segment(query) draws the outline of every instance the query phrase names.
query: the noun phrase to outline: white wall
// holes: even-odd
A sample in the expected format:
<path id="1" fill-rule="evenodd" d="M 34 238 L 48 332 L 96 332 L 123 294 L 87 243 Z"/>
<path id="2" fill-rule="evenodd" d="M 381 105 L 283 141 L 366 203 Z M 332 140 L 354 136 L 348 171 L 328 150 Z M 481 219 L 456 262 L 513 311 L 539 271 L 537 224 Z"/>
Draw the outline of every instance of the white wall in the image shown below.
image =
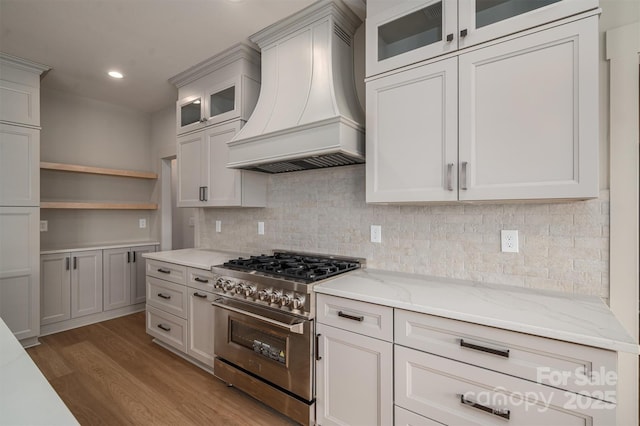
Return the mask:
<path id="1" fill-rule="evenodd" d="M 44 78 L 41 94 L 41 161 L 67 163 L 112 168 L 148 171 L 152 169 L 150 135 L 150 115 L 132 109 L 48 89 Z M 61 210 L 41 209 L 41 220 L 48 220 L 48 232 L 41 233 L 41 249 L 132 241 L 146 241 L 153 238 L 150 225 L 144 229 L 138 228 L 138 220 L 144 218 L 148 223 L 154 221 L 155 211 L 91 210 Z M 107 176 L 48 171 L 41 171 L 41 200 L 135 202 L 154 202 L 153 195 L 154 181 Z"/>

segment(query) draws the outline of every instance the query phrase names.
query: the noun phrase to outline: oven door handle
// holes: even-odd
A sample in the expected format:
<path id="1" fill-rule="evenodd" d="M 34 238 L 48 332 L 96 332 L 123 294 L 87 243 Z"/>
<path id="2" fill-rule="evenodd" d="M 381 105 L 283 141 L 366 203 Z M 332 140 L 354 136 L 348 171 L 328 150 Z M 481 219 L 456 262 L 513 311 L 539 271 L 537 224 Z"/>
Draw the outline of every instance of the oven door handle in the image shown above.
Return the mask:
<path id="1" fill-rule="evenodd" d="M 298 334 L 303 334 L 304 322 L 293 324 L 288 324 L 278 321 L 244 310 L 232 307 L 220 303 L 214 302 L 210 302 L 213 306 L 218 308 L 227 310 L 251 317 L 258 320 L 283 328 L 293 333 Z"/>

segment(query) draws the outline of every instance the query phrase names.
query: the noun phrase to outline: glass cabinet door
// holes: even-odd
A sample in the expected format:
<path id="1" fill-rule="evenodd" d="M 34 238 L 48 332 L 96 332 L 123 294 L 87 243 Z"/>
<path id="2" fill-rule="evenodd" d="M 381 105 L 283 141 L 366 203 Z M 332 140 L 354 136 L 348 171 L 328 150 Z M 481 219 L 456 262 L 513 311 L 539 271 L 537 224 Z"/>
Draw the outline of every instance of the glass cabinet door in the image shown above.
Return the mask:
<path id="1" fill-rule="evenodd" d="M 457 48 L 456 36 L 457 18 L 457 0 L 433 0 L 429 1 L 406 1 L 367 20 L 367 76 L 371 76 L 452 51 Z"/>
<path id="2" fill-rule="evenodd" d="M 234 79 L 215 86 L 207 90 L 207 106 L 206 111 L 209 124 L 216 123 L 236 118 L 240 115 L 239 101 L 240 89 L 239 79 Z"/>
<path id="3" fill-rule="evenodd" d="M 460 48 L 473 45 L 537 26 L 598 7 L 598 0 L 460 0 L 459 44 Z"/>
<path id="4" fill-rule="evenodd" d="M 196 129 L 199 125 L 203 116 L 202 113 L 202 98 L 192 96 L 178 101 L 178 110 L 177 123 L 179 131 L 183 132 Z"/>

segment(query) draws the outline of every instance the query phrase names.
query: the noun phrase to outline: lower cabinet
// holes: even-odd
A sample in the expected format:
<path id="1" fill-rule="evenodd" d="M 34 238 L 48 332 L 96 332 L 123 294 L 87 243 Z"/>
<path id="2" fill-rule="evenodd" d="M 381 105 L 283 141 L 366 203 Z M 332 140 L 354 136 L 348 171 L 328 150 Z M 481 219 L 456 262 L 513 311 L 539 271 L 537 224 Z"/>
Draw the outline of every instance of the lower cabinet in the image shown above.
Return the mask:
<path id="1" fill-rule="evenodd" d="M 39 272 L 39 207 L 0 207 L 0 316 L 18 340 L 37 338 L 40 332 L 39 315 L 39 288 L 38 284 Z"/>
<path id="2" fill-rule="evenodd" d="M 103 254 L 104 270 L 104 309 L 105 311 L 119 308 L 133 304 L 144 302 L 146 293 L 145 286 L 145 270 L 144 261 L 141 254 L 155 251 L 155 246 L 151 245 L 149 246 L 112 249 L 104 250 Z"/>
<path id="3" fill-rule="evenodd" d="M 393 310 L 387 307 L 325 295 L 317 295 L 318 311 L 316 329 L 316 422 L 320 425 L 389 425 L 393 423 L 393 349 L 392 338 Z"/>
<path id="4" fill-rule="evenodd" d="M 392 425 L 393 387 L 392 354 L 393 348 L 392 343 L 383 341 L 322 324 L 317 324 L 318 350 L 316 365 L 316 422 L 321 425 Z"/>
<path id="5" fill-rule="evenodd" d="M 146 278 L 147 294 L 147 319 L 146 324 L 147 332 L 159 341 L 176 349 L 186 355 L 187 359 L 195 360 L 200 364 L 213 371 L 214 349 L 214 319 L 212 303 L 215 296 L 210 291 L 213 287 L 213 276 L 210 271 L 154 260 L 147 260 L 147 274 Z"/>
<path id="6" fill-rule="evenodd" d="M 72 253 L 70 262 L 71 274 L 71 318 L 75 318 L 91 314 L 102 312 L 103 305 L 102 282 L 103 284 L 102 269 L 102 250 L 94 250 L 92 251 L 87 251 Z"/>

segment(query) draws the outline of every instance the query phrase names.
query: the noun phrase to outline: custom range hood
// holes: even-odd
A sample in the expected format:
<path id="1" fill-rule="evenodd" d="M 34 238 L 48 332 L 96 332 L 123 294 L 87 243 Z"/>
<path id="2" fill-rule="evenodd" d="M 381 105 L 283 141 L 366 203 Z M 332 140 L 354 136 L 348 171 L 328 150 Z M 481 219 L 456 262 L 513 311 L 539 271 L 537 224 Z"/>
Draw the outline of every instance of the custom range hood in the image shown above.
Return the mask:
<path id="1" fill-rule="evenodd" d="M 261 48 L 262 82 L 258 103 L 248 121 L 229 144 L 229 168 L 245 169 L 270 173 L 286 172 L 352 164 L 364 163 L 364 117 L 354 88 L 353 55 L 353 34 L 362 21 L 340 0 L 323 0 L 253 35 L 250 39 Z"/>

